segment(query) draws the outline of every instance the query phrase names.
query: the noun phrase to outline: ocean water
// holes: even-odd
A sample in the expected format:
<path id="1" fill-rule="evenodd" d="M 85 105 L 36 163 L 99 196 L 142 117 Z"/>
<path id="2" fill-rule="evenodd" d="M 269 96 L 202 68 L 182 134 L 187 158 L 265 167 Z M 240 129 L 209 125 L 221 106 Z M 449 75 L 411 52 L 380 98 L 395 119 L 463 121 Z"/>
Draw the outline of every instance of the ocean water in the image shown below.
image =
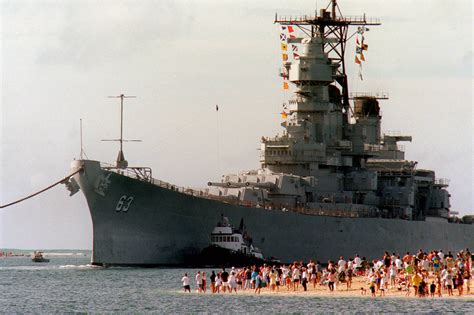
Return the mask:
<path id="1" fill-rule="evenodd" d="M 230 313 L 326 313 L 330 312 L 367 313 L 442 313 L 450 312 L 474 314 L 474 300 L 425 299 L 379 298 L 374 299 L 365 297 L 349 298 L 329 298 L 304 296 L 300 297 L 288 296 L 224 295 L 199 294 L 197 293 L 185 294 L 181 292 L 181 278 L 184 271 L 193 276 L 197 270 L 193 269 L 100 268 L 89 266 L 90 254 L 86 256 L 52 256 L 50 263 L 34 263 L 27 257 L 0 258 L 0 313 L 62 313 L 66 312 L 95 313 Z"/>

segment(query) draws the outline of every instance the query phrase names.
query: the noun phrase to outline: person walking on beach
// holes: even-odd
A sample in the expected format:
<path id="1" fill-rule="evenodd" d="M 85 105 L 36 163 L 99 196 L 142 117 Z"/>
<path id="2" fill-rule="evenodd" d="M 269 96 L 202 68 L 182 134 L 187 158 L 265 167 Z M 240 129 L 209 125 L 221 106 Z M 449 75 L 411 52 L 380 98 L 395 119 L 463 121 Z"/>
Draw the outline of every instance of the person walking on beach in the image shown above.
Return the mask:
<path id="1" fill-rule="evenodd" d="M 463 275 L 464 279 L 464 284 L 466 287 L 466 294 L 469 294 L 470 292 L 470 286 L 471 280 L 470 282 L 471 277 L 471 273 L 470 273 L 469 269 L 466 268 L 464 271 Z"/>
<path id="2" fill-rule="evenodd" d="M 420 284 L 421 284 L 422 280 L 422 278 L 419 273 L 415 273 L 413 277 L 412 278 L 412 283 L 414 290 L 414 295 L 417 296 L 419 292 L 418 292 Z"/>
<path id="3" fill-rule="evenodd" d="M 352 282 L 353 270 L 352 268 L 348 268 L 347 272 L 346 273 L 346 282 L 347 292 L 350 288 L 351 289 Z"/>
<path id="4" fill-rule="evenodd" d="M 453 296 L 453 277 L 452 272 L 448 269 L 446 277 L 446 285 L 448 292 L 448 296 Z"/>
<path id="5" fill-rule="evenodd" d="M 430 286 L 430 296 L 433 297 L 435 296 L 436 289 L 436 285 L 434 281 L 433 280 Z"/>
<path id="6" fill-rule="evenodd" d="M 260 294 L 261 289 L 262 285 L 262 277 L 260 273 L 261 272 L 258 272 L 255 278 L 255 292 L 256 294 Z"/>
<path id="7" fill-rule="evenodd" d="M 185 292 L 189 292 L 189 293 L 191 292 L 190 287 L 190 281 L 188 276 L 187 273 L 185 273 L 181 280 L 183 284 L 184 293 Z"/>
<path id="8" fill-rule="evenodd" d="M 394 288 L 396 286 L 396 282 L 397 270 L 396 264 L 397 263 L 393 262 L 389 269 L 390 285 L 390 286 Z"/>
<path id="9" fill-rule="evenodd" d="M 371 296 L 374 297 L 376 297 L 376 277 L 374 273 L 370 276 L 369 285 L 369 287 L 371 292 Z"/>
<path id="10" fill-rule="evenodd" d="M 214 293 L 216 292 L 216 288 L 215 284 L 216 280 L 216 275 L 214 271 L 212 271 L 210 276 L 211 286 L 211 292 Z"/>
<path id="11" fill-rule="evenodd" d="M 202 290 L 204 294 L 206 291 L 206 284 L 207 286 L 206 275 L 204 271 L 202 273 Z"/>
<path id="12" fill-rule="evenodd" d="M 201 271 L 198 271 L 195 277 L 197 286 L 198 288 L 197 290 L 200 294 L 202 291 L 202 276 L 200 272 Z"/>
<path id="13" fill-rule="evenodd" d="M 269 284 L 272 291 L 275 291 L 276 289 L 276 283 L 278 274 L 275 269 L 272 269 L 269 274 L 269 280 L 270 278 Z"/>
<path id="14" fill-rule="evenodd" d="M 216 277 L 215 286 L 215 293 L 220 293 L 220 288 L 221 290 L 222 284 L 221 273 L 219 272 Z"/>
<path id="15" fill-rule="evenodd" d="M 333 269 L 329 272 L 328 277 L 328 286 L 330 291 L 333 292 L 334 290 L 334 284 L 336 281 L 336 271 Z"/>
<path id="16" fill-rule="evenodd" d="M 291 276 L 289 267 L 288 267 L 284 265 L 282 268 L 282 280 L 284 285 L 286 285 L 288 291 L 290 290 L 291 284 Z"/>
<path id="17" fill-rule="evenodd" d="M 455 280 L 456 282 L 459 295 L 460 297 L 463 293 L 463 289 L 464 281 L 462 272 L 459 270 L 457 273 Z"/>
<path id="18" fill-rule="evenodd" d="M 245 281 L 244 290 L 247 289 L 251 289 L 252 287 L 252 272 L 251 268 L 247 268 L 245 272 Z"/>
<path id="19" fill-rule="evenodd" d="M 298 266 L 297 267 L 296 264 L 293 267 L 292 280 L 293 278 L 293 290 L 295 291 L 299 289 L 300 273 Z"/>
<path id="20" fill-rule="evenodd" d="M 302 269 L 302 274 L 301 279 L 303 280 L 301 280 L 304 291 L 307 291 L 308 275 L 307 269 L 304 266 Z"/>
<path id="21" fill-rule="evenodd" d="M 441 278 L 443 289 L 446 289 L 447 287 L 447 279 L 449 271 L 448 270 L 447 266 L 445 266 L 443 270 L 441 272 Z"/>
<path id="22" fill-rule="evenodd" d="M 438 297 L 442 297 L 442 290 L 441 277 L 439 276 L 437 276 L 436 292 L 437 292 Z"/>
<path id="23" fill-rule="evenodd" d="M 228 288 L 228 279 L 229 275 L 227 271 L 223 267 L 221 274 L 222 285 L 222 289 L 225 294 L 226 291 L 227 286 Z"/>
<path id="24" fill-rule="evenodd" d="M 229 292 L 231 294 L 233 290 L 236 294 L 237 292 L 237 284 L 236 279 L 235 272 L 231 272 L 231 273 L 228 278 Z"/>

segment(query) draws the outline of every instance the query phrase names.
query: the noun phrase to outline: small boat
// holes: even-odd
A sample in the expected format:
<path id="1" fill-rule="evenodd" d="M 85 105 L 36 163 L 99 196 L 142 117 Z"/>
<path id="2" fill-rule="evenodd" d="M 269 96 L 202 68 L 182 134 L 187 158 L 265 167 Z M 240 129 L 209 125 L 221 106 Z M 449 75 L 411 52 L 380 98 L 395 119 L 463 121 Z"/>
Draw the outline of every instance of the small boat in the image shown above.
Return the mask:
<path id="1" fill-rule="evenodd" d="M 204 248 L 201 254 L 203 265 L 211 266 L 212 265 L 216 266 L 245 265 L 263 264 L 266 261 L 261 251 L 255 246 L 253 244 L 252 238 L 246 230 L 242 218 L 241 220 L 239 228 L 237 229 L 230 224 L 227 217 L 222 216 L 221 221 L 217 223 L 211 234 L 211 243 L 209 247 Z"/>
<path id="2" fill-rule="evenodd" d="M 32 256 L 32 261 L 35 262 L 49 262 L 50 260 L 46 258 L 44 258 L 43 253 L 44 252 L 39 251 L 35 251 Z"/>

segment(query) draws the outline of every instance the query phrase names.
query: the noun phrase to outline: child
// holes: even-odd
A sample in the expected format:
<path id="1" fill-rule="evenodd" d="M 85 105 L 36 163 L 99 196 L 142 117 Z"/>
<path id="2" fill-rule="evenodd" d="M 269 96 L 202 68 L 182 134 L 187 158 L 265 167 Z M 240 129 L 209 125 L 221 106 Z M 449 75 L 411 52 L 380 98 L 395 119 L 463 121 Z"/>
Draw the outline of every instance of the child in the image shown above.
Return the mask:
<path id="1" fill-rule="evenodd" d="M 255 292 L 256 294 L 260 294 L 261 289 L 262 285 L 262 277 L 260 273 L 255 277 Z"/>
<path id="2" fill-rule="evenodd" d="M 430 296 L 433 297 L 434 297 L 436 288 L 436 286 L 433 280 L 430 286 Z"/>
<path id="3" fill-rule="evenodd" d="M 375 281 L 371 281 L 369 287 L 371 291 L 371 295 L 372 297 L 376 297 L 375 290 Z"/>

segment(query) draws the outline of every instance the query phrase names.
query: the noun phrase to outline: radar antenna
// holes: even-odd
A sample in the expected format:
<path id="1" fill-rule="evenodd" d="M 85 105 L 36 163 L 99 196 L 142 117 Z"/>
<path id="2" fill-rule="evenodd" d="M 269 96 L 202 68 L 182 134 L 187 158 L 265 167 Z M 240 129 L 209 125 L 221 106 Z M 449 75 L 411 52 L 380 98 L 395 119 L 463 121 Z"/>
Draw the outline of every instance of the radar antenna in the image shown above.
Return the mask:
<path id="1" fill-rule="evenodd" d="M 136 98 L 136 96 L 127 96 L 123 94 L 121 94 L 117 96 L 108 96 L 108 98 L 120 98 L 121 111 L 120 122 L 120 138 L 118 139 L 104 139 L 100 141 L 116 141 L 120 142 L 120 149 L 117 158 L 116 163 L 116 167 L 119 168 L 124 169 L 128 167 L 128 163 L 125 159 L 123 152 L 123 142 L 141 142 L 141 140 L 127 140 L 123 139 L 123 104 L 124 98 Z"/>

